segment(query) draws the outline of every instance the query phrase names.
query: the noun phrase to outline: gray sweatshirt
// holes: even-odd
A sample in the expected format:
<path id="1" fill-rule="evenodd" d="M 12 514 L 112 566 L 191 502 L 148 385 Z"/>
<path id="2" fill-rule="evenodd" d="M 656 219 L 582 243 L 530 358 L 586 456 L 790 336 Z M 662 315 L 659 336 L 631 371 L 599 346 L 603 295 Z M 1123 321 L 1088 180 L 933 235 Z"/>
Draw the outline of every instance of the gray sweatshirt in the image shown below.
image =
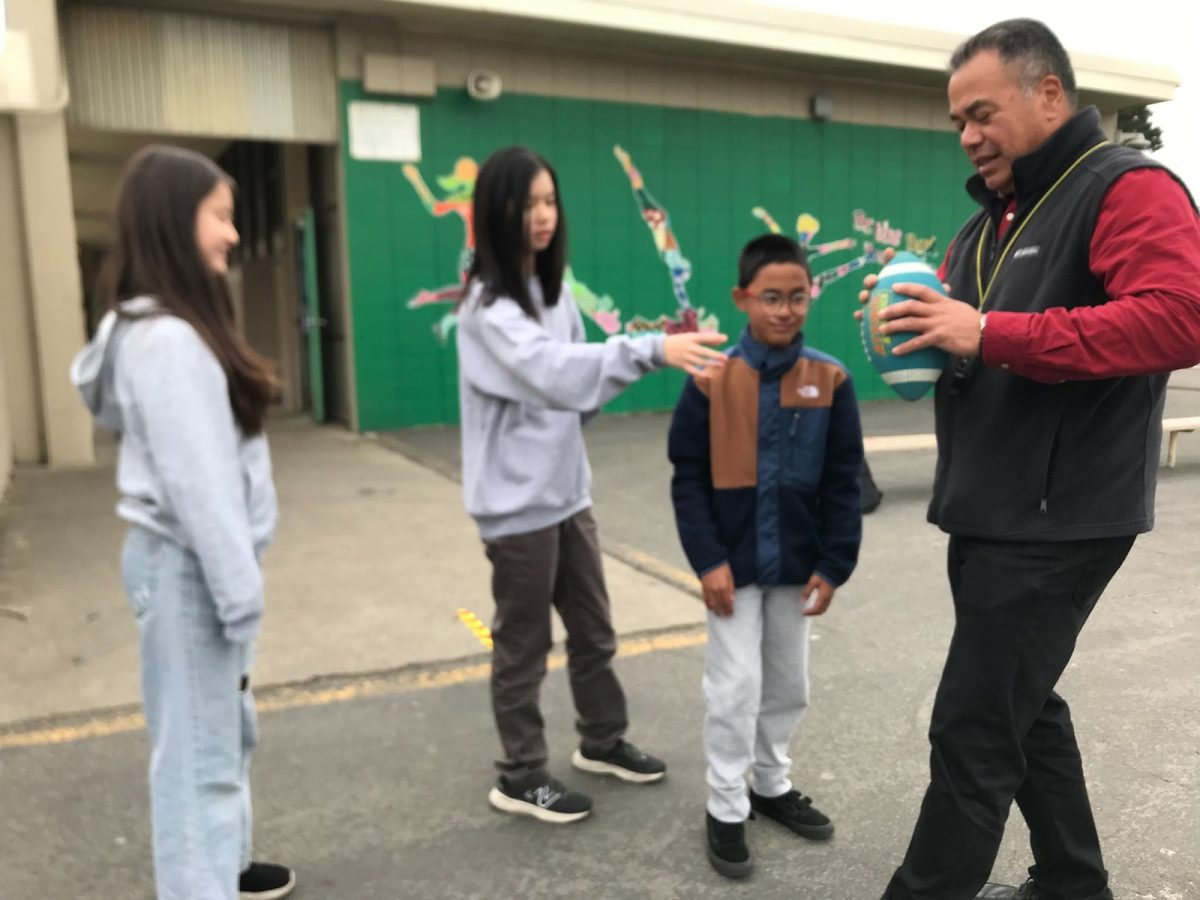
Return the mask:
<path id="1" fill-rule="evenodd" d="M 473 282 L 461 308 L 457 328 L 464 501 L 484 540 L 538 530 L 561 522 L 591 505 L 590 473 L 581 426 L 607 402 L 645 374 L 663 366 L 663 336 L 614 337 L 603 343 L 587 343 L 581 314 L 565 284 L 557 304 L 546 308 L 537 279 L 530 279 L 529 289 L 540 319 L 528 318 L 512 298 L 500 297 L 488 307 L 480 303 L 481 286 Z"/>
<path id="2" fill-rule="evenodd" d="M 275 534 L 277 507 L 266 435 L 245 438 L 232 413 L 224 370 L 198 333 L 180 318 L 166 314 L 135 320 L 119 320 L 111 311 L 102 321 L 92 342 L 75 357 L 70 376 L 99 425 L 121 433 L 117 472 L 118 516 L 194 552 L 228 640 L 246 642 L 257 634 L 263 609 L 263 585 L 259 559 Z M 154 308 L 154 300 L 140 297 L 127 303 L 126 310 L 138 312 Z"/>

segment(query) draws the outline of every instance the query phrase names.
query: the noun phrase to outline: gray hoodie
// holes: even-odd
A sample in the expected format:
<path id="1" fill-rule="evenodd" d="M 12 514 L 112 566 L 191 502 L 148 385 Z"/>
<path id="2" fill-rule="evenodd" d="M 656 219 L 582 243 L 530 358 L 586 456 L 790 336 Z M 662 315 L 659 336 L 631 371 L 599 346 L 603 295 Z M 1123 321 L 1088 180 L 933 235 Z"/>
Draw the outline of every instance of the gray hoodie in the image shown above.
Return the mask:
<path id="1" fill-rule="evenodd" d="M 229 400 L 225 374 L 211 349 L 188 323 L 168 313 L 135 320 L 118 319 L 112 311 L 104 317 L 92 342 L 74 358 L 70 377 L 100 426 L 121 433 L 117 472 L 118 516 L 194 552 L 228 640 L 249 642 L 258 631 L 263 608 L 263 585 L 259 559 L 275 534 L 277 507 L 266 435 L 245 438 L 236 422 Z M 135 313 L 155 309 L 154 300 L 140 297 L 127 303 L 124 309 Z"/>
<path id="2" fill-rule="evenodd" d="M 614 337 L 603 343 L 587 343 L 581 315 L 568 288 L 564 285 L 558 303 L 546 308 L 538 279 L 530 279 L 529 290 L 540 319 L 529 318 L 512 298 L 500 297 L 488 307 L 480 303 L 481 285 L 472 283 L 460 311 L 457 333 L 459 368 L 464 501 L 484 540 L 533 531 L 561 522 L 591 505 L 590 474 L 582 432 L 583 422 L 641 376 L 663 366 L 663 336 Z"/>

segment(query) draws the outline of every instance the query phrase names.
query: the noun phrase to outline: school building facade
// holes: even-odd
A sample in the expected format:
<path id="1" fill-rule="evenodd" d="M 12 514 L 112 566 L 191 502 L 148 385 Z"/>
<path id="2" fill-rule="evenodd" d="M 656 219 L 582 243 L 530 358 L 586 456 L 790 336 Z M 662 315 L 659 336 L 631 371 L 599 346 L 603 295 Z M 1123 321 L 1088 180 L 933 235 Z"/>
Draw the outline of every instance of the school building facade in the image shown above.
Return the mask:
<path id="1" fill-rule="evenodd" d="M 84 466 L 92 461 L 92 425 L 67 381 L 67 366 L 100 314 L 92 290 L 121 167 L 140 146 L 161 141 L 191 147 L 220 161 L 239 181 L 238 220 L 244 239 L 233 274 L 241 324 L 255 348 L 278 360 L 285 385 L 282 406 L 364 431 L 457 421 L 453 307 L 472 248 L 470 201 L 477 168 L 491 151 L 512 143 L 531 145 L 557 166 L 570 230 L 571 283 L 593 340 L 620 333 L 716 326 L 735 336 L 740 326 L 728 295 L 741 243 L 769 229 L 796 236 L 809 247 L 820 292 L 806 329 L 807 340 L 847 363 L 864 398 L 888 394 L 867 364 L 852 314 L 860 274 L 886 246 L 910 249 L 936 263 L 970 206 L 961 186 L 969 171 L 945 112 L 946 59 L 962 36 L 795 12 L 764 4 L 715 0 L 226 0 L 117 2 L 6 0 L 0 80 L 0 486 L 16 463 Z M 1170 98 L 1177 78 L 1163 67 L 1075 54 L 1081 101 L 1098 105 L 1111 132 L 1120 107 Z M 665 372 L 642 382 L 610 406 L 625 411 L 670 407 L 681 379 Z"/>

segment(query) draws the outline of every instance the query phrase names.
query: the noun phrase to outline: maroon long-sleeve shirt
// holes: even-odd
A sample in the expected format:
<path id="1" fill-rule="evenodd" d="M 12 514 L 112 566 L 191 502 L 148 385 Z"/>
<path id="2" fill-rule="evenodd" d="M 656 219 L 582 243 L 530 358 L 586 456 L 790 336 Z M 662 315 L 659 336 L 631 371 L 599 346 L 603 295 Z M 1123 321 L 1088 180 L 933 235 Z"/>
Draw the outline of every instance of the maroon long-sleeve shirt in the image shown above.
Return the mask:
<path id="1" fill-rule="evenodd" d="M 1089 261 L 1091 271 L 1102 282 L 1111 300 L 1103 305 L 1051 309 L 1041 312 L 988 312 L 982 345 L 983 362 L 988 366 L 1005 367 L 1015 374 L 1044 383 L 1146 374 L 1190 367 L 1200 363 L 1200 219 L 1183 189 L 1166 170 L 1150 168 L 1131 171 L 1117 180 L 1104 198 L 1090 244 Z M 944 280 L 947 264 L 944 260 L 938 276 Z"/>

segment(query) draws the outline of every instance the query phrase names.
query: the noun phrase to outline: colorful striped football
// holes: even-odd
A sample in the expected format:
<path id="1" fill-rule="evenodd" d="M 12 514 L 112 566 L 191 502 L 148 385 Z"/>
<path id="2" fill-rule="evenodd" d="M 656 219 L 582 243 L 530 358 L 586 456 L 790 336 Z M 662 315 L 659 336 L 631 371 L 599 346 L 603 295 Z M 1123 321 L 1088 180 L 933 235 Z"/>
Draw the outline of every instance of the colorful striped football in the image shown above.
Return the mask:
<path id="1" fill-rule="evenodd" d="M 885 382 L 906 400 L 915 401 L 924 396 L 940 376 L 947 361 L 947 354 L 939 348 L 927 348 L 901 356 L 893 356 L 892 349 L 915 335 L 910 332 L 884 335 L 879 333 L 880 313 L 889 306 L 912 298 L 892 292 L 893 285 L 904 283 L 925 285 L 944 295 L 945 291 L 934 270 L 917 256 L 908 252 L 900 252 L 880 271 L 877 284 L 870 294 L 862 320 L 862 340 L 867 357 Z"/>

